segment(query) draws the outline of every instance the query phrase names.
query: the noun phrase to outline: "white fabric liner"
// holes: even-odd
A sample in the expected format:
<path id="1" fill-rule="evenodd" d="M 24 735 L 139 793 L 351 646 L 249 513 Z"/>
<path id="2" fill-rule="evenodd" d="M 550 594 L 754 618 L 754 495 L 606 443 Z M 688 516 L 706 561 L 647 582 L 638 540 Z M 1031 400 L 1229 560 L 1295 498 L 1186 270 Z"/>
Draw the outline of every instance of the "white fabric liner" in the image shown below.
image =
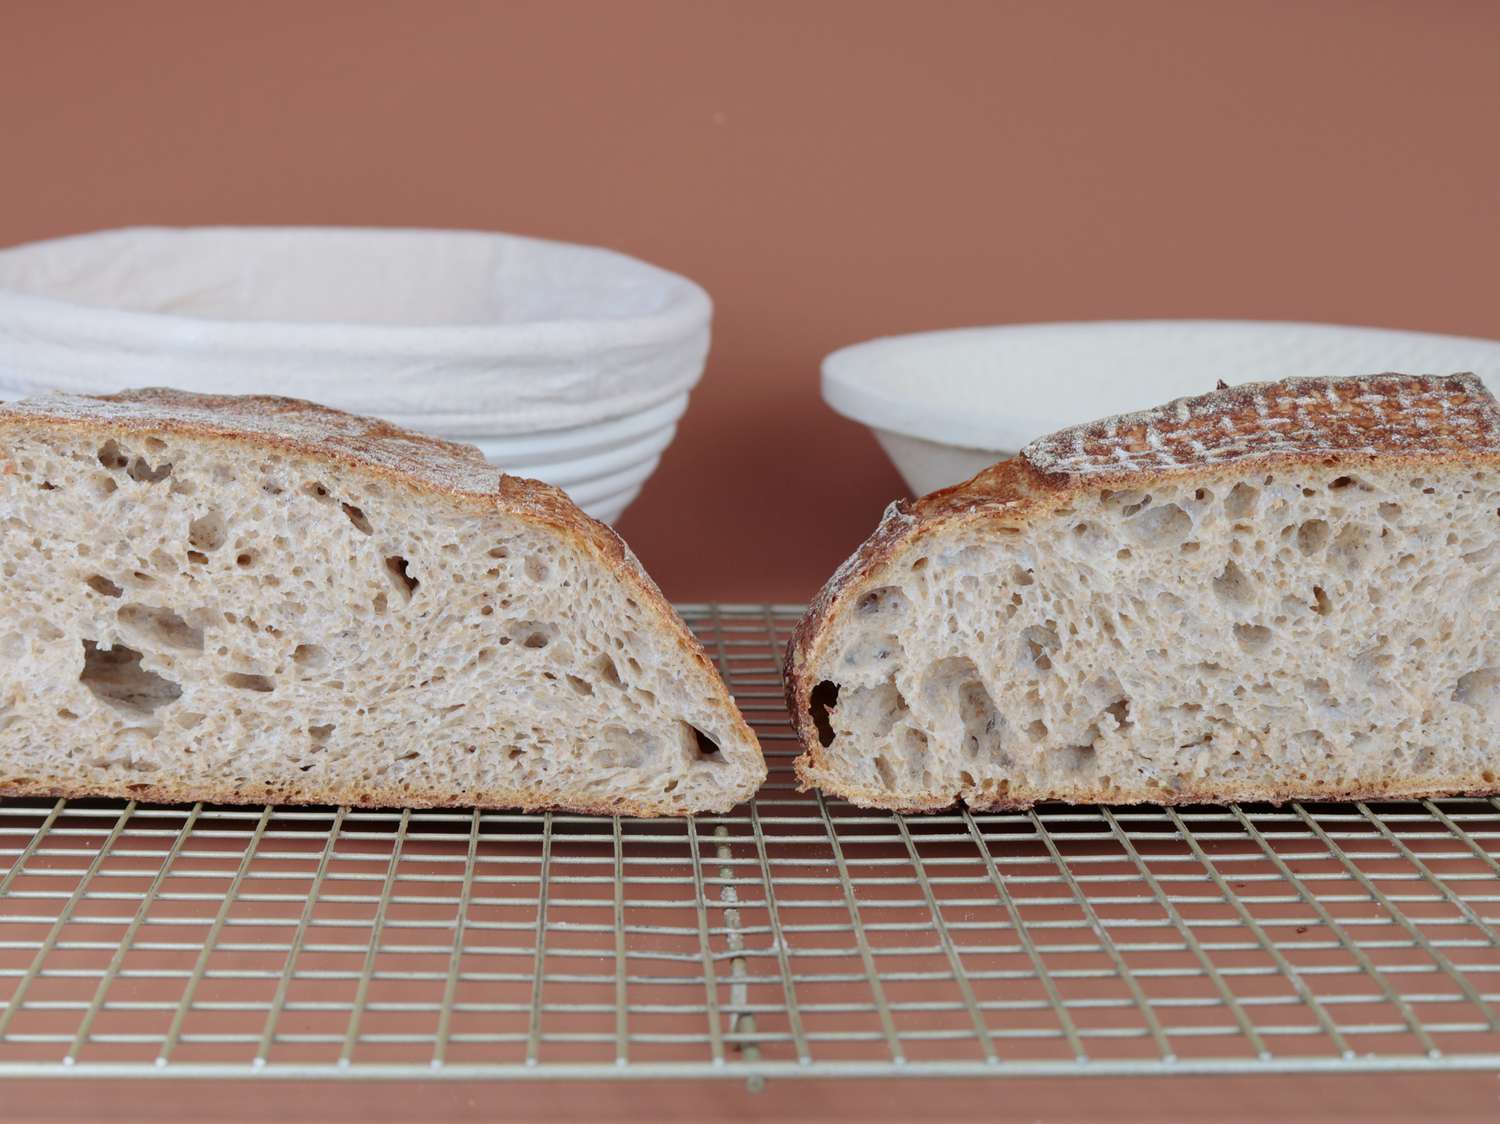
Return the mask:
<path id="1" fill-rule="evenodd" d="M 0 250 L 0 398 L 58 389 L 94 394 L 134 386 L 163 385 L 211 393 L 269 393 L 302 397 L 449 436 L 495 436 L 586 425 L 649 408 L 688 391 L 700 378 L 708 347 L 711 304 L 704 290 L 682 277 L 613 251 L 504 234 L 455 231 L 309 228 L 132 228 L 74 236 Z"/>

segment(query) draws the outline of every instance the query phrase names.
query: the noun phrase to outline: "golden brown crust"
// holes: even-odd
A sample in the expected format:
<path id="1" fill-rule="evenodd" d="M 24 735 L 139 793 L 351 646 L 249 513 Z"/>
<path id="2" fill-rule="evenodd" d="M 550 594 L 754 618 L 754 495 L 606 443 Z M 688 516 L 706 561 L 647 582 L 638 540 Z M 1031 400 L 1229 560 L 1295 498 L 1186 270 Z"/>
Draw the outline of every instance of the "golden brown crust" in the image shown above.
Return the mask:
<path id="1" fill-rule="evenodd" d="M 1048 794 L 974 802 L 966 806 L 973 812 L 1025 811 L 1046 803 L 1137 805 L 1168 806 L 1265 803 L 1278 806 L 1290 803 L 1436 799 L 1458 796 L 1477 797 L 1500 795 L 1500 786 L 1478 774 L 1469 780 L 1442 789 L 1415 784 L 1405 786 L 1388 784 L 1363 788 L 1335 788 L 1313 785 L 1294 789 L 1272 786 L 1249 786 L 1236 790 L 1193 788 L 1153 796 L 1150 801 L 1128 800 L 1107 789 L 1094 789 L 1074 794 L 1064 800 Z M 910 814 L 943 812 L 961 804 L 957 798 L 927 803 L 905 803 L 893 801 L 888 793 L 858 790 L 834 793 L 859 807 Z"/>
<path id="2" fill-rule="evenodd" d="M 0 404 L 0 458 L 4 458 L 7 434 L 50 427 L 80 427 L 104 437 L 120 433 L 179 434 L 314 458 L 474 510 L 499 511 L 554 530 L 607 566 L 674 637 L 682 655 L 705 671 L 717 688 L 718 704 L 739 734 L 752 745 L 759 745 L 706 652 L 618 534 L 580 510 L 562 490 L 542 482 L 503 474 L 475 447 L 405 430 L 380 420 L 347 413 L 302 400 L 282 397 L 205 395 L 165 388 L 145 388 L 99 397 L 59 394 Z M 476 802 L 473 796 L 374 789 L 350 799 L 348 794 L 327 794 L 327 802 L 371 806 L 467 806 Z M 265 803 L 281 790 L 189 792 L 168 785 L 140 787 L 137 799 L 229 803 Z M 137 794 L 42 787 L 36 789 L 0 788 L 0 794 L 61 796 Z M 595 809 L 569 803 L 572 810 L 648 816 L 665 814 L 667 806 L 622 805 Z M 485 806 L 533 807 L 524 793 L 494 795 L 478 801 Z M 320 802 L 321 797 L 298 786 L 294 791 L 297 802 Z"/>
<path id="3" fill-rule="evenodd" d="M 842 791 L 829 784 L 811 708 L 814 666 L 840 608 L 868 590 L 891 560 L 923 538 L 970 523 L 996 530 L 1028 525 L 1067 505 L 1076 494 L 1103 487 L 1149 487 L 1153 482 L 1184 476 L 1206 483 L 1272 465 L 1385 465 L 1500 464 L 1500 408 L 1478 377 L 1384 374 L 1357 378 L 1306 378 L 1243 385 L 1176 400 L 1154 409 L 1080 425 L 1044 437 L 965 482 L 914 500 L 892 503 L 875 533 L 843 564 L 813 600 L 788 642 L 783 668 L 784 691 L 793 726 L 804 750 L 793 763 L 803 791 L 816 785 L 865 806 L 902 811 L 934 810 L 952 805 L 946 798 L 926 805 L 898 805 L 885 793 Z M 1227 797 L 1204 790 L 1164 797 L 1155 803 L 1221 802 Z M 1230 799 L 1276 802 L 1301 798 L 1300 794 L 1268 788 Z M 1048 796 L 978 805 L 997 809 L 1029 807 Z M 1394 793 L 1373 790 L 1359 793 L 1319 795 L 1318 799 L 1374 798 Z M 1486 791 L 1476 778 L 1476 787 L 1450 791 L 1401 793 L 1411 797 Z M 1117 798 L 1104 791 L 1088 794 L 1077 802 L 1106 802 Z"/>
<path id="4" fill-rule="evenodd" d="M 141 783 L 129 786 L 0 782 L 0 798 L 86 799 L 91 798 L 131 799 L 140 803 L 249 805 L 340 806 L 359 808 L 471 808 L 651 818 L 682 814 L 665 806 L 622 798 L 607 803 L 570 800 L 563 802 L 539 802 L 534 794 L 520 789 L 478 794 L 394 786 L 373 787 L 356 793 L 337 788 L 318 788 L 300 784 L 282 786 L 255 784 L 214 787 Z M 723 813 L 727 808 L 705 810 Z"/>

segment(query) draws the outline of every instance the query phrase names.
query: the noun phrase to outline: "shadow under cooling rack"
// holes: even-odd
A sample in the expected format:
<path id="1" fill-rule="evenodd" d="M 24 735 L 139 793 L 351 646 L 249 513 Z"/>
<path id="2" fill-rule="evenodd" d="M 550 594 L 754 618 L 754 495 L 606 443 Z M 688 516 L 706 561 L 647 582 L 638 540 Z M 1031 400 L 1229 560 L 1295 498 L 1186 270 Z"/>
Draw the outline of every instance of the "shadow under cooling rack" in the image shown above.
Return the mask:
<path id="1" fill-rule="evenodd" d="M 1027 813 L 890 816 L 795 791 L 779 675 L 780 650 L 799 610 L 791 606 L 684 607 L 764 742 L 772 778 L 751 806 L 685 821 L 630 821 L 566 815 L 151 806 L 105 801 L 0 801 L 0 1075 L 394 1079 L 779 1077 L 1328 1072 L 1500 1067 L 1500 805 L 1480 799 L 1364 804 L 1129 809 L 1046 807 Z"/>

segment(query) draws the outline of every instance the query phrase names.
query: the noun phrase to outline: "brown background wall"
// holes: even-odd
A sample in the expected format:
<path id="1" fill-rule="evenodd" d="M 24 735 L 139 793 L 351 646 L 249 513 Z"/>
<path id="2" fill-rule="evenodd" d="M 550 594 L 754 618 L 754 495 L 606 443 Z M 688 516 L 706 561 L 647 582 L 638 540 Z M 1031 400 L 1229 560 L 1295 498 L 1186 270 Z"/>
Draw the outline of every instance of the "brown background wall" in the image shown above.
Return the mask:
<path id="1" fill-rule="evenodd" d="M 1102 317 L 1233 316 L 1330 320 L 1500 336 L 1500 143 L 1500 4 L 1475 2 L 1263 4 L 1168 0 L 1126 3 L 817 2 L 421 3 L 10 3 L 0 7 L 0 243 L 129 223 L 338 223 L 496 228 L 609 245 L 687 273 L 718 301 L 714 356 L 676 444 L 621 527 L 670 595 L 680 599 L 804 599 L 857 542 L 901 485 L 866 432 L 827 411 L 817 393 L 817 362 L 830 349 L 874 335 L 973 323 Z"/>

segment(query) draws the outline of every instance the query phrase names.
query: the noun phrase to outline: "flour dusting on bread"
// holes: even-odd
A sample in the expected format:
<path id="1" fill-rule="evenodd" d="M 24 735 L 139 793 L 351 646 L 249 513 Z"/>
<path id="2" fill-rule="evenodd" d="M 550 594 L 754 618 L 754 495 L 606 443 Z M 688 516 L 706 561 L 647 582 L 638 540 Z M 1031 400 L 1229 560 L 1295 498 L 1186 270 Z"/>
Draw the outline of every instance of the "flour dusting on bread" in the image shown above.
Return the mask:
<path id="1" fill-rule="evenodd" d="M 1500 760 L 1500 411 L 1477 378 L 1384 375 L 1357 379 L 1302 379 L 1233 388 L 1057 433 L 963 484 L 903 506 L 903 523 L 886 522 L 820 595 L 789 645 L 786 692 L 805 751 L 796 764 L 803 781 L 874 807 L 1023 806 L 1045 799 L 1160 803 L 1496 791 Z"/>
<path id="2" fill-rule="evenodd" d="M 0 407 L 0 522 L 6 579 L 0 586 L 0 794 L 130 796 L 145 800 L 553 808 L 648 815 L 727 809 L 750 795 L 765 775 L 759 747 L 703 650 L 614 532 L 584 515 L 555 487 L 501 475 L 474 449 L 295 400 L 140 391 L 105 399 L 55 396 Z"/>

